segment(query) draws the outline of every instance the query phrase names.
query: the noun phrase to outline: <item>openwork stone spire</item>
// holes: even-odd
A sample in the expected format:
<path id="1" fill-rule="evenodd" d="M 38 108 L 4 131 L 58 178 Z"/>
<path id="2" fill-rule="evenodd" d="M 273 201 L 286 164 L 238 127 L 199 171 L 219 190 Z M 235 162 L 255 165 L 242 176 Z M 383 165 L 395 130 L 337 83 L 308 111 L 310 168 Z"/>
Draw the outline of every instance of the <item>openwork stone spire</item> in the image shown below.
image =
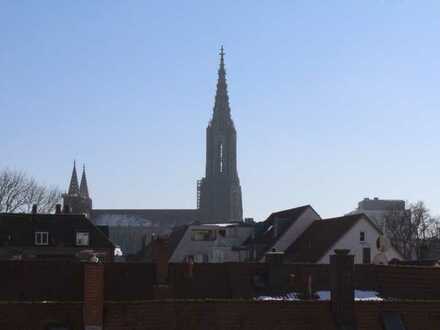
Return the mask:
<path id="1" fill-rule="evenodd" d="M 83 169 L 82 176 L 80 186 L 80 196 L 84 198 L 89 198 L 88 186 L 87 181 L 85 168 L 85 164 L 83 167 Z"/>
<path id="2" fill-rule="evenodd" d="M 78 179 L 76 169 L 76 163 L 74 160 L 74 164 L 71 178 L 69 187 L 68 192 L 69 195 L 79 195 L 80 193 L 78 182 Z"/>
<path id="3" fill-rule="evenodd" d="M 218 72 L 218 78 L 213 117 L 206 130 L 206 173 L 204 178 L 198 183 L 198 207 L 200 210 L 200 215 L 203 222 L 214 223 L 221 221 L 242 221 L 242 211 L 241 188 L 237 170 L 237 153 L 236 132 L 231 115 L 227 90 L 226 75 L 224 64 L 224 50 L 221 46 L 220 57 L 220 66 Z"/>
<path id="4" fill-rule="evenodd" d="M 222 45 L 219 55 L 220 55 L 220 64 L 218 72 L 218 78 L 216 94 L 215 98 L 214 113 L 213 119 L 221 118 L 222 119 L 229 119 L 230 117 L 229 97 L 228 97 L 226 77 L 226 72 L 224 62 L 224 57 L 225 53 Z"/>

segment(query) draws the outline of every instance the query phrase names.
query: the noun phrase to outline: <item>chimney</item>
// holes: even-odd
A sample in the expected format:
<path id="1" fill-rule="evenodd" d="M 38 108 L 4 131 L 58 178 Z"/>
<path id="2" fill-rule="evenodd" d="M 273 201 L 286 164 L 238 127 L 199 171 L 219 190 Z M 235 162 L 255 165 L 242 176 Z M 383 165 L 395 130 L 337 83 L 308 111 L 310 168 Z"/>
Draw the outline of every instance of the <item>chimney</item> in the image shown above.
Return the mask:
<path id="1" fill-rule="evenodd" d="M 61 204 L 56 204 L 55 213 L 56 214 L 61 214 Z"/>
<path id="2" fill-rule="evenodd" d="M 67 214 L 70 213 L 70 209 L 69 205 L 65 204 L 63 208 L 63 213 Z"/>
<path id="3" fill-rule="evenodd" d="M 349 254 L 350 250 L 346 249 L 342 250 L 335 249 L 335 254 L 330 256 L 330 278 L 331 300 L 331 307 L 334 318 L 337 325 L 349 329 L 355 328 L 354 297 L 354 256 Z"/>
<path id="4" fill-rule="evenodd" d="M 168 279 L 168 243 L 166 239 L 157 237 L 158 238 L 153 238 L 152 243 L 152 254 L 153 262 L 156 268 L 156 282 L 159 284 L 163 284 L 167 283 Z"/>
<path id="5" fill-rule="evenodd" d="M 266 268 L 268 281 L 268 285 L 269 289 L 274 290 L 281 290 L 286 288 L 288 284 L 288 280 L 289 278 L 287 268 L 284 264 L 284 252 L 278 251 L 273 250 L 273 251 L 266 253 L 265 257 L 266 263 Z"/>
<path id="6" fill-rule="evenodd" d="M 168 283 L 168 240 L 163 238 L 158 237 L 152 239 L 152 253 L 153 263 L 155 264 L 156 280 L 156 284 L 154 287 L 154 295 L 155 299 L 162 299 L 171 298 L 172 294 L 171 289 Z"/>
<path id="7" fill-rule="evenodd" d="M 84 293 L 83 314 L 84 330 L 103 330 L 103 314 L 104 292 L 104 264 L 100 263 L 84 263 Z"/>
<path id="8" fill-rule="evenodd" d="M 37 204 L 33 204 L 32 207 L 32 214 L 35 214 L 33 215 L 37 214 Z"/>

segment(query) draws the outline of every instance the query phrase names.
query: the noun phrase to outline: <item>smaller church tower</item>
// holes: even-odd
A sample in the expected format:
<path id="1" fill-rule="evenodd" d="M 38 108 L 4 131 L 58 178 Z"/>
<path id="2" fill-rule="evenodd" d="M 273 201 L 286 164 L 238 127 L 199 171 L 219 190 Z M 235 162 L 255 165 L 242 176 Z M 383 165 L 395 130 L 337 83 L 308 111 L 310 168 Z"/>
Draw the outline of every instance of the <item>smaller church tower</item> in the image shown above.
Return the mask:
<path id="1" fill-rule="evenodd" d="M 69 211 L 73 213 L 84 214 L 87 216 L 90 216 L 92 209 L 92 200 L 89 195 L 88 187 L 85 169 L 83 165 L 83 169 L 80 186 L 78 183 L 78 178 L 76 168 L 76 164 L 74 161 L 74 164 L 68 191 L 67 193 L 63 194 L 63 201 L 64 209 Z"/>

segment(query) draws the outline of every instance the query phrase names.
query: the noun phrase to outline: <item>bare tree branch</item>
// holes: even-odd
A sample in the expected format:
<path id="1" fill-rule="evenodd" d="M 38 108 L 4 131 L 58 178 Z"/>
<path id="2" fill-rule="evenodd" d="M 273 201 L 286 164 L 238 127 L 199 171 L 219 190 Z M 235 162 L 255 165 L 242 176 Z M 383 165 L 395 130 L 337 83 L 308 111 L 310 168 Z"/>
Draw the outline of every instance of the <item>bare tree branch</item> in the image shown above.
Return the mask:
<path id="1" fill-rule="evenodd" d="M 61 201 L 61 192 L 56 188 L 51 188 L 38 184 L 33 178 L 29 177 L 24 173 L 7 169 L 0 170 L 0 212 L 14 213 L 21 212 L 30 212 L 32 208 L 32 205 L 36 204 L 40 213 L 47 213 L 51 212 L 55 209 L 55 205 Z"/>
<path id="2" fill-rule="evenodd" d="M 439 219 L 431 216 L 429 210 L 422 201 L 420 201 L 410 205 L 408 210 L 401 210 L 391 209 L 385 217 L 386 227 L 387 234 L 393 245 L 402 253 L 405 258 L 410 259 L 416 257 L 420 259 L 423 257 L 423 251 L 428 248 L 433 237 L 437 236 L 440 224 Z"/>

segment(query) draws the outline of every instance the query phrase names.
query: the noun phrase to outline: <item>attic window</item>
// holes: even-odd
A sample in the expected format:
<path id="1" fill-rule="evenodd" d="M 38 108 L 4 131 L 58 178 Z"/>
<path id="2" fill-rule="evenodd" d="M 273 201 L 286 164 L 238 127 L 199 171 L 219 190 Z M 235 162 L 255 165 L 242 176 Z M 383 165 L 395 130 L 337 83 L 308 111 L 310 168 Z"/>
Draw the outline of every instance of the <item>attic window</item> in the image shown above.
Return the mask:
<path id="1" fill-rule="evenodd" d="M 216 240 L 216 234 L 214 230 L 194 229 L 196 230 L 192 230 L 191 235 L 191 239 L 194 241 L 211 241 Z"/>
<path id="2" fill-rule="evenodd" d="M 47 232 L 35 232 L 35 245 L 48 245 L 49 241 L 49 233 Z"/>
<path id="3" fill-rule="evenodd" d="M 87 232 L 77 232 L 76 235 L 76 245 L 79 246 L 89 246 L 89 233 Z"/>
<path id="4" fill-rule="evenodd" d="M 361 231 L 360 234 L 360 242 L 365 242 L 366 238 L 365 232 Z"/>

